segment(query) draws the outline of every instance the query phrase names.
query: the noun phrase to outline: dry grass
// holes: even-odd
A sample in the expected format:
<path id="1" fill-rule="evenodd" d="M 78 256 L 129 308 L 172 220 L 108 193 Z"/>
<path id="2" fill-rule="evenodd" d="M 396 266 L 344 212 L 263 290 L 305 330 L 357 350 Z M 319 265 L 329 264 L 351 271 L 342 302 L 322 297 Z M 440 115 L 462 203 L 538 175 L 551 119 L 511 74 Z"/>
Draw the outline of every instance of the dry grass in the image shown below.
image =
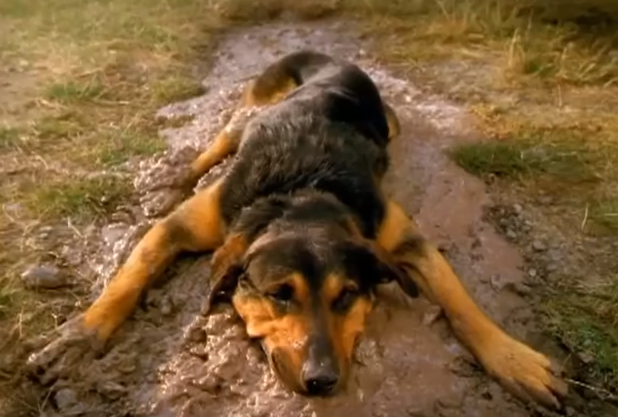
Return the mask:
<path id="1" fill-rule="evenodd" d="M 29 263 L 50 257 L 49 253 L 31 245 L 29 238 L 42 226 L 70 221 L 73 225 L 88 224 L 107 215 L 132 195 L 129 161 L 159 152 L 166 146 L 156 133 L 160 124 L 154 118 L 155 111 L 163 104 L 198 94 L 203 90 L 194 74 L 199 65 L 208 65 L 207 56 L 220 23 L 207 2 L 196 0 L 78 1 L 74 0 L 30 1 L 8 0 L 0 3 L 0 73 L 4 82 L 0 85 L 0 191 L 0 245 L 3 249 L 0 258 L 0 333 L 10 336 L 1 343 L 2 352 L 13 347 L 11 341 L 36 333 L 52 324 L 58 311 L 49 305 L 49 295 L 24 290 L 18 277 Z"/>

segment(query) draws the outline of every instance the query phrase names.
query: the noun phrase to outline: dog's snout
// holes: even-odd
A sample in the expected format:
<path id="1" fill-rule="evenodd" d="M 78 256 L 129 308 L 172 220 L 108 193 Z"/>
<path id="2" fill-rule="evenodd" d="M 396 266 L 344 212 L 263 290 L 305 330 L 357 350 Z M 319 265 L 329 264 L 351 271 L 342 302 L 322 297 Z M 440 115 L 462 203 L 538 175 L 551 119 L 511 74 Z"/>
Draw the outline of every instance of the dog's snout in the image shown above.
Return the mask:
<path id="1" fill-rule="evenodd" d="M 339 379 L 339 375 L 335 368 L 331 364 L 329 359 L 320 363 L 309 361 L 303 366 L 302 373 L 303 382 L 309 395 L 326 395 L 332 392 L 337 384 Z"/>

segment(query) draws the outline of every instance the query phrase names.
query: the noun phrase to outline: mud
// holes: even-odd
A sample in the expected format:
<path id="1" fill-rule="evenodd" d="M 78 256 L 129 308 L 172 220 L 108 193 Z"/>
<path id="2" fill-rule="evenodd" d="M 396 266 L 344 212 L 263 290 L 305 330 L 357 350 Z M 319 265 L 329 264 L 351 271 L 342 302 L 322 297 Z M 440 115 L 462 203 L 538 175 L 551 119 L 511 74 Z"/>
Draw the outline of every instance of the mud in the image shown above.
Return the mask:
<path id="1" fill-rule="evenodd" d="M 62 415 L 112 416 L 126 415 L 165 417 L 170 416 L 338 416 L 342 415 L 375 416 L 528 416 L 536 413 L 523 406 L 469 362 L 471 357 L 451 335 L 444 319 L 436 318 L 435 306 L 421 299 L 410 303 L 394 290 L 385 292 L 369 321 L 368 331 L 358 347 L 353 375 L 346 391 L 331 399 L 309 399 L 287 392 L 272 375 L 262 354 L 247 338 L 229 307 L 205 319 L 199 313 L 208 290 L 208 257 L 183 258 L 166 275 L 166 279 L 145 297 L 143 306 L 113 339 L 101 359 L 77 361 L 56 385 L 47 405 Z M 517 249 L 502 238 L 484 218 L 483 211 L 491 202 L 482 182 L 464 172 L 451 162 L 443 150 L 455 143 L 474 139 L 463 110 L 426 93 L 406 80 L 397 78 L 370 58 L 359 41 L 337 24 L 289 24 L 279 23 L 231 32 L 222 40 L 213 67 L 205 81 L 206 95 L 161 109 L 160 117 L 195 116 L 187 126 L 163 131 L 171 151 L 153 161 L 146 161 L 134 185 L 141 196 L 141 210 L 129 208 L 115 217 L 116 221 L 92 232 L 87 240 L 96 249 L 89 268 L 96 274 L 92 295 L 96 296 L 152 221 L 147 219 L 165 214 L 182 195 L 176 188 L 186 167 L 199 148 L 204 149 L 230 116 L 229 110 L 238 98 L 240 85 L 277 57 L 302 48 L 312 48 L 355 61 L 375 79 L 388 102 L 398 111 L 402 124 L 402 136 L 392 145 L 393 167 L 387 178 L 388 191 L 415 217 L 422 231 L 442 248 L 473 295 L 488 313 L 512 334 L 525 340 L 536 330 L 530 309 L 515 289 L 524 286 L 523 261 Z M 226 162 L 205 176 L 198 188 L 212 181 L 225 170 Z"/>

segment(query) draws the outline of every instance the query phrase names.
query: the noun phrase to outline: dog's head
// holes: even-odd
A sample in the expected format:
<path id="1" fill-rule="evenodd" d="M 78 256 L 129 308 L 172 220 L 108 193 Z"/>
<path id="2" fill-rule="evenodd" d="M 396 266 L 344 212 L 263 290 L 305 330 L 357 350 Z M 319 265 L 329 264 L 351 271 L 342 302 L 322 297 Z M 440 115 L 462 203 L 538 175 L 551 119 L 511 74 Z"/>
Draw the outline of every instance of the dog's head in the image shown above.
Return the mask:
<path id="1" fill-rule="evenodd" d="M 371 242 L 357 235 L 342 233 L 330 233 L 319 228 L 304 227 L 297 230 L 268 231 L 252 242 L 247 242 L 243 235 L 232 235 L 213 257 L 214 285 L 209 304 L 230 298 L 236 311 L 244 321 L 249 337 L 260 339 L 273 370 L 284 384 L 294 391 L 308 395 L 329 395 L 346 383 L 357 338 L 363 332 L 367 314 L 371 311 L 376 286 L 396 280 L 410 296 L 417 296 L 417 288 L 408 276 L 392 262 L 388 254 Z"/>

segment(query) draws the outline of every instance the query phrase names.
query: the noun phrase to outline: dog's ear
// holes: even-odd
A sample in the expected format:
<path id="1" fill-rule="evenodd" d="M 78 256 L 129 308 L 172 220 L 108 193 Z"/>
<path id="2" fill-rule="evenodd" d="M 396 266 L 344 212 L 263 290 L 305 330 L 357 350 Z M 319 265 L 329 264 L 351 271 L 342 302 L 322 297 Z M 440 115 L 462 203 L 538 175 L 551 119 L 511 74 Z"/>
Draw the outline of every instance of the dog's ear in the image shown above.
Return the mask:
<path id="1" fill-rule="evenodd" d="M 418 297 L 419 293 L 418 286 L 409 274 L 401 266 L 396 263 L 391 254 L 375 243 L 365 239 L 359 240 L 355 239 L 354 248 L 355 254 L 351 257 L 354 261 L 357 272 L 367 282 L 376 285 L 385 284 L 396 281 L 400 287 L 409 297 L 414 298 Z"/>
<path id="2" fill-rule="evenodd" d="M 229 302 L 238 284 L 240 278 L 244 272 L 244 255 L 248 247 L 247 241 L 244 235 L 240 234 L 233 234 L 227 238 L 224 244 L 213 253 L 211 264 L 211 281 L 212 283 L 209 294 L 202 310 L 203 315 L 207 315 L 211 312 L 214 305 L 221 302 Z"/>

